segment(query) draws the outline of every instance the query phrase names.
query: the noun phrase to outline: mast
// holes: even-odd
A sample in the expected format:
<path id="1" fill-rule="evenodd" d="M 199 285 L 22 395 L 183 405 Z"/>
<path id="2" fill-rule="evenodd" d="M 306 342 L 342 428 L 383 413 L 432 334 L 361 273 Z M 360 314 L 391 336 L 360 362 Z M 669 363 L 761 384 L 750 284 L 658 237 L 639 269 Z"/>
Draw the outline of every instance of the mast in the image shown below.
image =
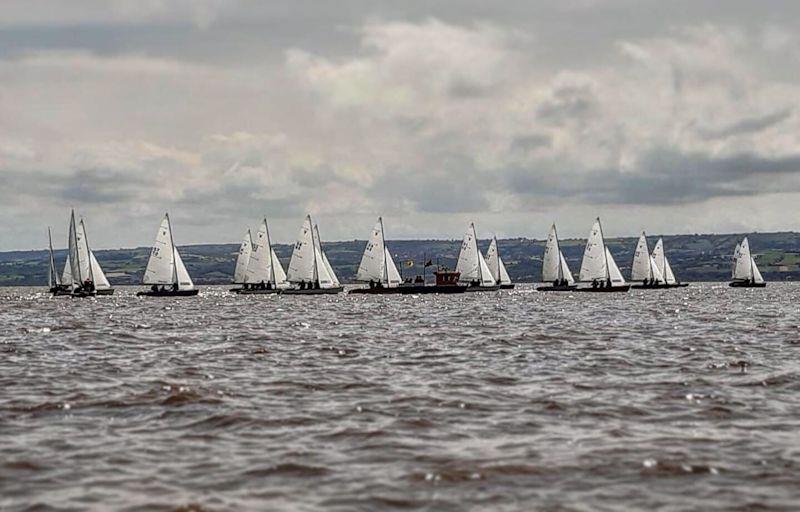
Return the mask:
<path id="1" fill-rule="evenodd" d="M 54 256 L 53 252 L 52 243 L 51 230 L 49 226 L 48 228 L 49 251 L 50 267 L 50 276 L 49 283 L 52 288 L 53 284 L 57 286 L 61 285 L 59 276 L 55 266 Z"/>
<path id="2" fill-rule="evenodd" d="M 476 233 L 474 223 L 470 223 L 473 231 L 473 236 L 476 248 L 478 267 L 479 280 L 482 286 L 483 283 L 482 270 L 480 263 L 480 251 L 478 246 L 478 242 Z"/>
<path id="3" fill-rule="evenodd" d="M 558 262 L 558 279 L 560 280 L 564 279 L 561 258 L 561 254 L 557 231 L 555 223 L 553 223 L 552 228 L 553 228 L 555 243 L 555 247 L 557 252 Z"/>
<path id="4" fill-rule="evenodd" d="M 71 239 L 75 241 L 75 260 L 78 277 L 78 283 L 84 282 L 81 275 L 80 262 L 78 255 L 77 244 L 77 234 L 76 230 L 74 212 L 74 208 L 71 212 L 70 231 L 70 235 Z M 72 281 L 75 282 L 75 277 L 73 272 L 73 277 Z"/>
<path id="5" fill-rule="evenodd" d="M 308 214 L 307 219 L 309 223 L 309 228 L 311 231 L 312 245 L 313 263 L 313 267 L 312 282 L 319 280 L 318 273 L 316 253 L 316 244 L 314 234 L 314 229 L 310 214 Z M 321 244 L 320 246 L 320 252 L 321 250 Z"/>
<path id="6" fill-rule="evenodd" d="M 277 283 L 275 277 L 275 273 L 274 264 L 272 256 L 272 250 L 271 243 L 267 221 L 265 216 L 264 221 L 266 232 L 267 244 L 268 248 L 270 265 L 270 280 L 273 284 L 273 286 L 277 287 Z"/>
<path id="7" fill-rule="evenodd" d="M 88 242 L 88 237 L 86 228 L 83 219 L 81 219 L 80 223 L 83 228 L 85 246 L 86 248 L 87 256 L 89 259 L 89 277 L 94 287 L 95 282 L 91 260 L 92 253 L 91 253 Z"/>
<path id="8" fill-rule="evenodd" d="M 606 279 L 610 279 L 610 272 L 608 262 L 604 237 L 601 222 L 599 217 L 597 217 L 597 220 L 600 231 L 601 239 L 603 246 L 602 252 L 605 264 L 606 272 Z"/>
<path id="9" fill-rule="evenodd" d="M 388 263 L 386 257 L 386 245 L 385 241 L 384 228 L 383 224 L 382 217 L 378 218 L 381 228 L 381 236 L 383 249 L 382 253 L 384 266 L 383 269 L 383 276 L 388 287 L 389 282 L 388 273 Z"/>
<path id="10" fill-rule="evenodd" d="M 497 265 L 497 272 L 496 281 L 499 285 L 501 279 L 500 270 L 500 260 L 499 247 L 496 236 L 495 234 L 493 238 L 495 245 L 495 249 L 496 251 L 498 264 Z M 477 240 L 476 243 L 477 245 Z"/>
<path id="11" fill-rule="evenodd" d="M 177 274 L 177 265 L 176 250 L 171 229 L 171 223 L 169 219 L 168 212 L 166 212 L 165 215 L 168 225 L 168 230 L 172 252 L 171 258 L 172 256 L 173 279 L 173 283 L 179 284 Z"/>
<path id="12" fill-rule="evenodd" d="M 749 275 L 751 282 L 754 282 L 755 280 L 754 272 L 753 268 L 754 258 L 753 260 L 752 252 L 750 252 L 749 258 L 750 270 Z M 749 248 L 749 242 L 748 244 L 748 250 Z"/>

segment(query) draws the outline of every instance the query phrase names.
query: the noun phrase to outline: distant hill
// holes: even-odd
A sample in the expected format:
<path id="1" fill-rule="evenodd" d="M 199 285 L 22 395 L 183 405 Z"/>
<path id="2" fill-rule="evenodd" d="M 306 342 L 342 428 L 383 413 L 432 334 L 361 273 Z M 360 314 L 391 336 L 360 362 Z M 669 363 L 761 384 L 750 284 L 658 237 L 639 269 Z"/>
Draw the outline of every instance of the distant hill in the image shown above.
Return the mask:
<path id="1" fill-rule="evenodd" d="M 664 241 L 672 267 L 682 281 L 722 281 L 730 278 L 731 256 L 735 245 L 745 234 L 721 235 L 681 235 L 665 236 Z M 800 280 L 800 232 L 747 234 L 754 255 L 766 280 Z M 221 284 L 230 282 L 239 245 L 232 244 L 207 244 L 180 247 L 180 251 L 187 268 L 197 284 Z M 391 240 L 386 243 L 405 276 L 421 274 L 423 261 L 427 259 L 454 268 L 460 246 L 460 240 Z M 48 260 L 46 251 L 27 251 L 0 252 L 0 286 L 46 285 Z M 545 241 L 523 238 L 499 240 L 501 255 L 513 280 L 520 282 L 539 281 Z M 94 252 L 112 284 L 140 284 L 149 254 L 150 248 L 139 247 L 133 249 L 99 250 Z M 330 261 L 340 279 L 346 283 L 354 277 L 366 240 L 323 243 Z M 637 238 L 608 238 L 607 243 L 624 275 L 628 276 Z M 561 241 L 561 247 L 573 272 L 577 275 L 586 240 L 566 239 Z M 292 245 L 277 245 L 275 249 L 285 268 L 291 255 Z M 57 265 L 63 269 L 67 251 L 58 251 L 56 255 Z M 479 243 L 482 251 L 487 249 L 489 241 L 485 239 Z M 657 238 L 653 237 L 649 239 L 651 250 Z M 406 267 L 405 262 L 413 262 L 413 267 Z"/>

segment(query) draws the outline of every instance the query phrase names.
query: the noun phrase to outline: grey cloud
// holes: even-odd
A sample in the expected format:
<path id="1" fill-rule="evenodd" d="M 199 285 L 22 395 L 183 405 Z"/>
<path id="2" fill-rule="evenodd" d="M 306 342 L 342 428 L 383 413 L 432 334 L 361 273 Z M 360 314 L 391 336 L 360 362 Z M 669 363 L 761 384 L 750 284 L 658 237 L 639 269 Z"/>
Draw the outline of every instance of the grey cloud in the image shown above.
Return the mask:
<path id="1" fill-rule="evenodd" d="M 793 108 L 785 108 L 770 114 L 757 117 L 746 118 L 724 127 L 717 129 L 699 129 L 700 134 L 707 139 L 718 139 L 758 132 L 779 124 L 790 118 L 793 113 Z"/>

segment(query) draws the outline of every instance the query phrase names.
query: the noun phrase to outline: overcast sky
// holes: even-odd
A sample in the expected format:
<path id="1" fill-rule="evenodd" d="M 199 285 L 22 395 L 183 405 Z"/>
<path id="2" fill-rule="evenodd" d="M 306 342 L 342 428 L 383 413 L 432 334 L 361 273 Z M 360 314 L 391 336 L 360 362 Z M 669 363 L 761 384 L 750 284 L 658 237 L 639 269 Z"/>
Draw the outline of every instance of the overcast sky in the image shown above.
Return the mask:
<path id="1" fill-rule="evenodd" d="M 47 225 L 54 226 L 57 246 L 65 246 L 69 208 L 86 218 L 91 244 L 99 249 L 150 244 L 164 211 L 170 210 L 177 244 L 238 242 L 244 229 L 268 215 L 274 240 L 292 242 L 306 211 L 316 216 L 324 240 L 366 238 L 376 216 L 383 214 L 388 238 L 460 238 L 468 222 L 474 219 L 480 235 L 545 237 L 551 221 L 557 221 L 561 236 L 586 236 L 594 216 L 602 216 L 606 234 L 723 232 L 785 230 L 800 228 L 800 3 L 795 0 L 747 1 L 656 0 L 462 1 L 438 0 L 370 1 L 94 0 L 4 0 L 0 24 L 0 250 L 45 247 Z"/>

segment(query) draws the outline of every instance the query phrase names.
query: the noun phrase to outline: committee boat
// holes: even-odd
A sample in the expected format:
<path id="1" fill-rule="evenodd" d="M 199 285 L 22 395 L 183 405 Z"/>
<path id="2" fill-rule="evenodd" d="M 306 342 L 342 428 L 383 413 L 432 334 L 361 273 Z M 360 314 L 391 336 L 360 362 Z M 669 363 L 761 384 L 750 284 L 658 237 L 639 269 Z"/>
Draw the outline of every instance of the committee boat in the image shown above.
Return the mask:
<path id="1" fill-rule="evenodd" d="M 746 236 L 736 247 L 733 258 L 732 281 L 728 284 L 732 287 L 763 288 L 766 284 L 751 254 L 748 240 Z"/>
<path id="2" fill-rule="evenodd" d="M 280 293 L 290 287 L 286 274 L 272 246 L 267 220 L 264 218 L 253 242 L 244 275 L 243 286 L 237 293 L 248 295 L 271 294 Z"/>
<path id="3" fill-rule="evenodd" d="M 542 282 L 547 284 L 536 288 L 540 291 L 574 291 L 577 287 L 575 281 L 562 252 L 559 244 L 555 222 L 551 227 L 546 244 L 543 258 L 542 271 Z"/>
<path id="4" fill-rule="evenodd" d="M 381 217 L 379 217 L 366 244 L 356 275 L 356 281 L 369 284 L 369 288 L 359 288 L 348 291 L 353 294 L 393 294 L 402 293 L 403 282 L 395 263 L 386 245 L 383 222 Z"/>
<path id="5" fill-rule="evenodd" d="M 585 283 L 590 283 L 591 286 L 577 288 L 576 291 L 585 292 L 598 292 L 602 293 L 615 292 L 626 292 L 630 289 L 630 285 L 626 283 L 611 253 L 605 244 L 599 216 L 593 224 L 586 246 L 580 271 L 579 280 Z"/>
<path id="6" fill-rule="evenodd" d="M 160 224 L 144 275 L 143 284 L 151 285 L 150 290 L 137 292 L 137 296 L 174 297 L 196 296 L 198 293 L 175 245 L 169 217 L 167 213 Z"/>
<path id="7" fill-rule="evenodd" d="M 319 239 L 319 230 L 312 222 L 311 216 L 308 214 L 302 225 L 295 244 L 288 269 L 287 279 L 294 287 L 283 290 L 282 293 L 290 295 L 303 295 L 336 294 L 342 292 L 343 288 L 339 282 L 321 246 Z"/>
<path id="8" fill-rule="evenodd" d="M 496 291 L 500 289 L 500 285 L 496 281 L 494 277 L 478 247 L 475 227 L 474 223 L 470 223 L 464 236 L 455 271 L 459 273 L 458 282 L 463 285 L 467 285 L 467 292 L 492 291 Z"/>
<path id="9" fill-rule="evenodd" d="M 499 249 L 496 235 L 492 240 L 486 254 L 485 260 L 490 271 L 497 284 L 499 284 L 500 289 L 513 289 L 514 285 L 511 280 L 503 261 L 499 253 Z"/>
<path id="10" fill-rule="evenodd" d="M 677 280 L 676 276 L 674 274 L 668 259 L 666 256 L 663 239 L 659 238 L 655 246 L 651 255 L 651 259 L 655 262 L 656 268 L 663 278 L 666 285 L 662 287 L 670 288 L 687 287 L 689 283 L 683 283 Z"/>

